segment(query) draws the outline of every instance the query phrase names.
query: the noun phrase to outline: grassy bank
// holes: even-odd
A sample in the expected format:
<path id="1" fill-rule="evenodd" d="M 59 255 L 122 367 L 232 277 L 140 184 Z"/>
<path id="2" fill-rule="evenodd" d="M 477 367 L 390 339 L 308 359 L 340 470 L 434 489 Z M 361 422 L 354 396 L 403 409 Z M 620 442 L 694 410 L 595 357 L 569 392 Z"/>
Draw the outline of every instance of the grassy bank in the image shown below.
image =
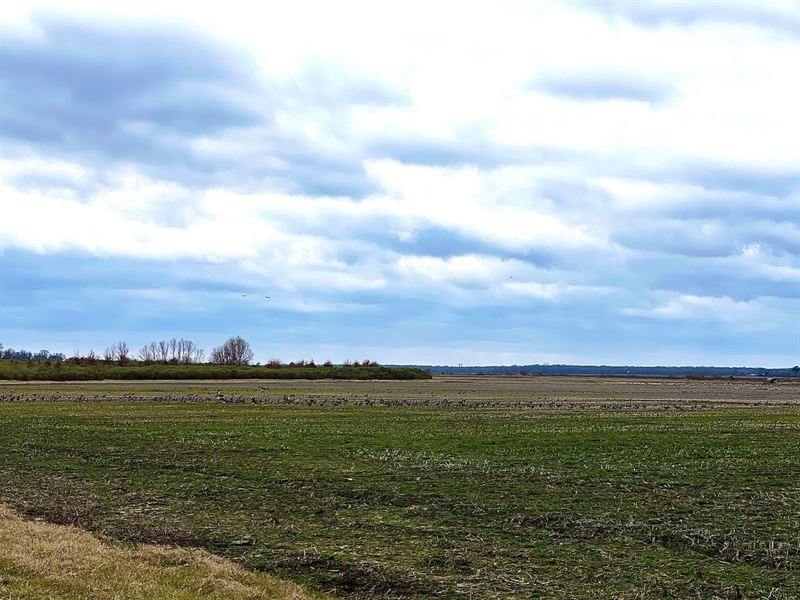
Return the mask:
<path id="1" fill-rule="evenodd" d="M 236 405 L 207 402 L 125 401 L 25 402 L 25 387 L 14 387 L 15 402 L 0 403 L 0 500 L 31 517 L 82 526 L 123 540 L 200 547 L 249 567 L 349 598 L 498 598 L 521 597 L 582 598 L 796 598 L 800 591 L 800 411 L 793 388 L 695 383 L 500 381 L 434 382 L 309 382 L 293 389 L 292 394 L 323 396 L 331 385 L 336 397 L 385 397 L 399 404 L 369 405 Z M 438 406 L 430 403 L 443 399 L 463 398 L 464 404 Z M 122 383 L 105 387 L 121 394 Z M 762 402 L 756 394 L 773 394 Z"/>
<path id="2" fill-rule="evenodd" d="M 0 360 L 0 380 L 39 381 L 143 380 L 254 379 L 303 379 L 406 380 L 431 378 L 428 372 L 411 368 L 363 367 L 270 368 L 262 366 L 232 366 L 205 364 L 149 364 L 130 362 L 124 365 L 99 362 L 95 364 L 74 364 L 67 362 Z"/>
<path id="3" fill-rule="evenodd" d="M 191 550 L 147 545 L 128 548 L 111 544 L 77 528 L 26 521 L 0 505 L 0 598 L 19 600 L 74 600 L 78 598 L 101 600 L 311 600 L 311 596 L 296 585 L 259 573 L 248 572 L 237 565 L 201 550 Z"/>

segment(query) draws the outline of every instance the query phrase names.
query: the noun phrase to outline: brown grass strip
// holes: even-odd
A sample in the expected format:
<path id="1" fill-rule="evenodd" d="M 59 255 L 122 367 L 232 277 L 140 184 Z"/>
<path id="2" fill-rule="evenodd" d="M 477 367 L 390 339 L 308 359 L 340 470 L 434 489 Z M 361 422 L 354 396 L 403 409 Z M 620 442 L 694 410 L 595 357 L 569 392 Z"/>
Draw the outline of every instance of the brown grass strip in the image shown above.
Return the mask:
<path id="1" fill-rule="evenodd" d="M 253 600 L 309 600 L 314 597 L 293 583 L 282 581 L 264 574 L 250 572 L 229 561 L 199 549 L 185 549 L 146 545 L 130 548 L 114 545 L 78 528 L 23 520 L 7 508 L 0 506 L 0 600 L 193 600 L 198 599 Z"/>

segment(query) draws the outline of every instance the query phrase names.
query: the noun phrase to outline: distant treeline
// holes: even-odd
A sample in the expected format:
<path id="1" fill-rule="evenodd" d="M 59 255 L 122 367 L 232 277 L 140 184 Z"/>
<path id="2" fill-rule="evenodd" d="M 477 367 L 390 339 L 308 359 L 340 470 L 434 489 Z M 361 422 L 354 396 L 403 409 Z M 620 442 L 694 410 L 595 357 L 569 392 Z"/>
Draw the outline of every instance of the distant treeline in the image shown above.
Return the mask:
<path id="1" fill-rule="evenodd" d="M 65 355 L 61 353 L 52 353 L 47 350 L 41 350 L 35 353 L 27 350 L 16 350 L 12 348 L 5 348 L 0 343 L 0 360 L 40 361 L 61 361 L 65 360 Z"/>
<path id="2" fill-rule="evenodd" d="M 534 365 L 485 366 L 458 366 L 414 365 L 414 367 L 436 374 L 488 374 L 525 375 L 564 375 L 639 376 L 692 377 L 800 377 L 800 366 L 781 368 L 738 367 L 688 366 L 628 366 L 536 364 Z"/>
<path id="3" fill-rule="evenodd" d="M 154 341 L 144 345 L 135 355 L 126 341 L 119 341 L 106 348 L 101 356 L 91 350 L 86 354 L 81 354 L 77 351 L 68 358 L 62 353 L 53 353 L 47 350 L 41 350 L 35 353 L 30 351 L 7 348 L 0 342 L 0 360 L 36 361 L 45 362 L 66 362 L 73 365 L 117 364 L 121 366 L 140 363 L 146 365 L 180 365 L 209 363 L 215 365 L 232 365 L 241 366 L 250 365 L 254 357 L 254 353 L 249 343 L 240 336 L 228 338 L 221 346 L 213 348 L 207 362 L 205 358 L 205 351 L 197 346 L 193 341 L 174 337 L 168 340 Z M 272 369 L 315 368 L 319 366 L 329 368 L 336 366 L 329 360 L 319 365 L 312 359 L 286 362 L 276 358 L 270 358 L 265 366 Z M 380 367 L 379 363 L 369 359 L 361 361 L 346 361 L 340 366 L 357 368 Z"/>
<path id="4" fill-rule="evenodd" d="M 0 380 L 38 380 L 73 381 L 112 379 L 116 380 L 181 379 L 430 379 L 430 372 L 411 367 L 387 368 L 372 360 L 348 361 L 336 367 L 330 360 L 319 365 L 313 360 L 302 360 L 285 363 L 278 359 L 270 359 L 266 365 L 251 365 L 254 354 L 248 342 L 239 336 L 230 338 L 212 350 L 208 362 L 203 362 L 206 354 L 193 341 L 175 338 L 148 343 L 134 354 L 126 342 L 119 341 L 106 348 L 101 357 L 91 350 L 86 356 L 78 353 L 68 358 L 61 354 L 42 350 L 37 353 L 22 350 L 6 349 L 0 343 Z"/>
<path id="5" fill-rule="evenodd" d="M 395 380 L 428 379 L 432 376 L 426 371 L 409 367 L 392 368 L 381 366 L 275 367 L 248 365 L 183 364 L 148 364 L 132 361 L 122 364 L 100 361 L 90 364 L 79 364 L 66 361 L 30 361 L 0 360 L 0 380 L 47 381 L 129 380 L 266 379 L 345 379 L 368 380 L 372 379 Z"/>

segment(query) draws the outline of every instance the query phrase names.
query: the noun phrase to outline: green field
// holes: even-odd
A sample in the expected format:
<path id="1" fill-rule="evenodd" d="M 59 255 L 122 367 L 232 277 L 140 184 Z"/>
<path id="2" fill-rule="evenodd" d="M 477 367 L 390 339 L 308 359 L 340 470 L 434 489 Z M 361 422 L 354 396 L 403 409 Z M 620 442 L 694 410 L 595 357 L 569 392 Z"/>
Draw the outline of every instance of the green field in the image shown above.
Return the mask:
<path id="1" fill-rule="evenodd" d="M 0 385 L 0 502 L 28 516 L 77 525 L 122 540 L 198 547 L 314 589 L 350 598 L 654 598 L 800 598 L 800 408 L 797 385 L 736 382 L 546 378 L 453 378 L 424 381 L 366 382 L 274 382 Z M 229 403 L 216 401 L 219 391 Z"/>

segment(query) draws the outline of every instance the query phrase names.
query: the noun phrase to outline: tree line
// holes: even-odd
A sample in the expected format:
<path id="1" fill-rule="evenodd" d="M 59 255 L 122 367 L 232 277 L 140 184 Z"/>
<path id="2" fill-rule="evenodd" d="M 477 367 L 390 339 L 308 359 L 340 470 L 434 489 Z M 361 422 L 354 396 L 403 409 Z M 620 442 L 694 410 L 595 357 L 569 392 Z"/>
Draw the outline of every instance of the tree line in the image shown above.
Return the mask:
<path id="1" fill-rule="evenodd" d="M 228 338 L 221 346 L 213 348 L 208 361 L 205 360 L 205 351 L 192 340 L 174 337 L 168 340 L 153 341 L 143 346 L 135 354 L 126 341 L 118 341 L 105 348 L 101 356 L 91 350 L 83 356 L 78 350 L 69 359 L 62 353 L 54 353 L 44 350 L 34 353 L 29 351 L 6 348 L 0 342 L 0 359 L 27 361 L 69 362 L 75 364 L 94 364 L 100 362 L 123 364 L 133 361 L 148 364 L 201 364 L 205 362 L 224 365 L 248 365 L 253 358 L 254 354 L 249 343 L 239 336 Z"/>
<path id="2" fill-rule="evenodd" d="M 206 361 L 206 352 L 191 340 L 174 337 L 168 340 L 153 341 L 143 346 L 135 353 L 125 341 L 119 341 L 109 346 L 99 356 L 91 349 L 87 355 L 81 355 L 77 350 L 73 356 L 68 358 L 62 353 L 51 353 L 45 350 L 34 353 L 22 350 L 6 349 L 0 343 L 0 359 L 27 361 L 60 362 L 81 365 L 91 365 L 100 363 L 124 365 L 130 363 L 155 365 L 160 364 L 186 365 L 205 364 L 243 366 L 250 365 L 254 357 L 254 353 L 249 343 L 239 335 L 227 339 L 223 344 L 212 349 Z M 285 363 L 279 359 L 271 358 L 264 366 L 271 369 L 288 368 L 314 369 L 318 366 L 314 360 L 302 360 Z M 342 367 L 363 367 L 372 368 L 380 366 L 378 362 L 366 359 L 362 361 L 344 361 Z M 335 367 L 331 361 L 327 361 L 320 366 L 328 368 Z"/>
<path id="3" fill-rule="evenodd" d="M 47 350 L 41 350 L 35 353 L 27 350 L 16 350 L 12 348 L 6 348 L 0 342 L 0 360 L 41 361 L 50 361 L 59 362 L 65 360 L 66 356 L 62 353 L 52 353 Z"/>
<path id="4" fill-rule="evenodd" d="M 201 364 L 205 362 L 205 351 L 192 340 L 174 337 L 168 340 L 153 341 L 140 348 L 135 358 L 139 362 L 146 364 Z M 220 365 L 249 365 L 255 355 L 249 343 L 240 336 L 236 336 L 228 339 L 221 345 L 212 349 L 208 363 Z M 113 362 L 124 364 L 131 360 L 131 351 L 127 343 L 122 340 L 106 348 L 103 356 L 104 362 Z"/>

